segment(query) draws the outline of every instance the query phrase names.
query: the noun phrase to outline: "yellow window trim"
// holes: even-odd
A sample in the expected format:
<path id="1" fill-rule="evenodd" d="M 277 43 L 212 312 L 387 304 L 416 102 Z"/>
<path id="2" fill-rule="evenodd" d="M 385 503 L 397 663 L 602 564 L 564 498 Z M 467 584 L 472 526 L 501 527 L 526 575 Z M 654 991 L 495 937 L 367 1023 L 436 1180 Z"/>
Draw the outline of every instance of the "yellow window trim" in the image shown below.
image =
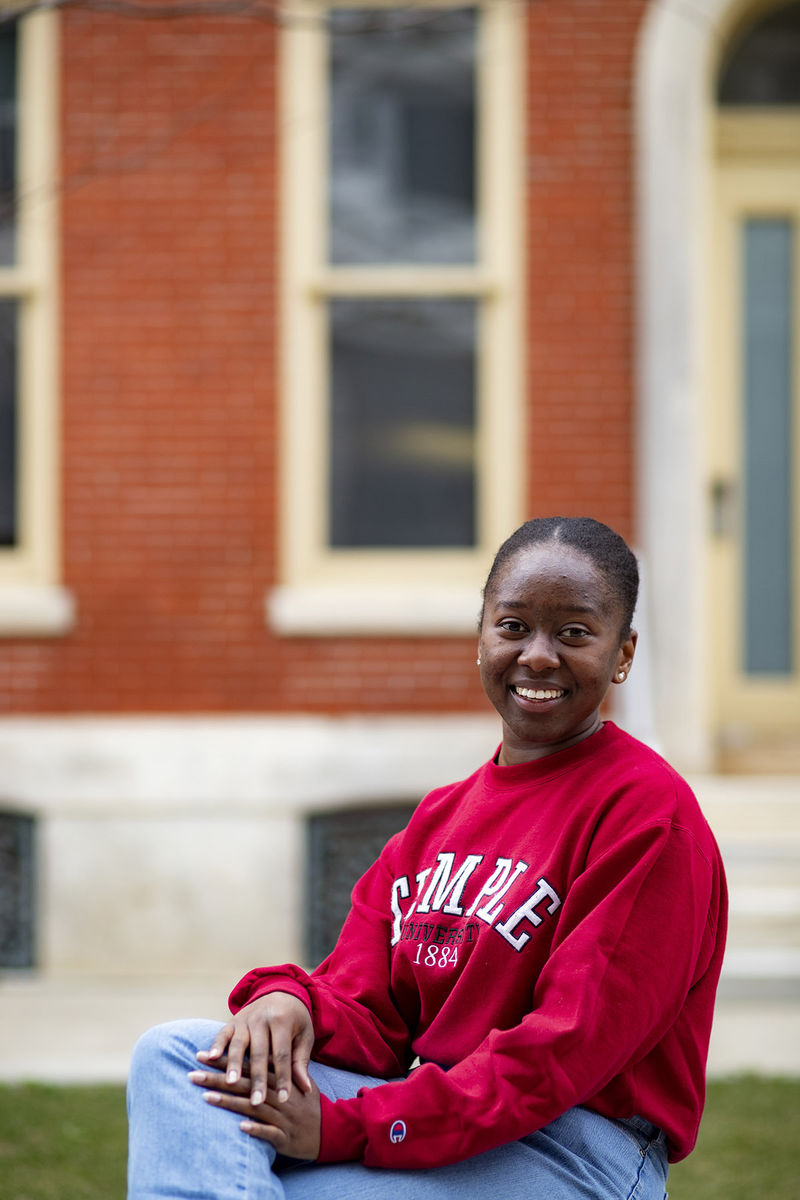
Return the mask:
<path id="1" fill-rule="evenodd" d="M 71 626 L 73 615 L 72 599 L 60 586 L 58 403 L 57 399 L 58 361 L 56 184 L 58 92 L 58 18 L 55 12 L 37 11 L 20 18 L 18 26 L 18 159 L 17 264 L 0 270 L 0 296 L 20 299 L 18 358 L 18 481 L 19 544 L 14 548 L 0 548 L 0 635 L 62 633 Z"/>
<path id="2" fill-rule="evenodd" d="M 327 144 L 326 45 L 323 16 L 330 6 L 312 3 L 294 4 L 281 37 L 282 224 L 281 467 L 281 532 L 279 586 L 266 599 L 267 620 L 282 634 L 335 631 L 368 634 L 382 627 L 375 608 L 382 596 L 397 614 L 392 626 L 422 633 L 442 628 L 440 619 L 417 603 L 420 587 L 438 588 L 443 605 L 452 600 L 452 633 L 473 631 L 480 586 L 495 548 L 523 517 L 522 308 L 524 258 L 523 229 L 524 6 L 511 0 L 491 0 L 481 5 L 481 50 L 478 57 L 479 129 L 478 203 L 481 256 L 473 267 L 402 266 L 332 267 L 327 263 L 326 180 Z M 327 546 L 326 301 L 333 296 L 459 296 L 480 299 L 477 400 L 478 546 L 469 550 L 333 550 Z"/>

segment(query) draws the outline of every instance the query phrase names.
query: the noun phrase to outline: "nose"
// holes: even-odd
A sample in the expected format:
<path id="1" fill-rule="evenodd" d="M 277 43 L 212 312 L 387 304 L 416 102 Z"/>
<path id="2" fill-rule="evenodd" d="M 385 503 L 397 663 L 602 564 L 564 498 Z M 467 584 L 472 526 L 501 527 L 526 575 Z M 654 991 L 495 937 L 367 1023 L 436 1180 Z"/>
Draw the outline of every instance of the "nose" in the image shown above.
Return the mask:
<path id="1" fill-rule="evenodd" d="M 518 657 L 519 662 L 536 672 L 557 668 L 560 663 L 560 658 L 556 644 L 548 634 L 543 632 L 532 632 L 521 648 Z"/>

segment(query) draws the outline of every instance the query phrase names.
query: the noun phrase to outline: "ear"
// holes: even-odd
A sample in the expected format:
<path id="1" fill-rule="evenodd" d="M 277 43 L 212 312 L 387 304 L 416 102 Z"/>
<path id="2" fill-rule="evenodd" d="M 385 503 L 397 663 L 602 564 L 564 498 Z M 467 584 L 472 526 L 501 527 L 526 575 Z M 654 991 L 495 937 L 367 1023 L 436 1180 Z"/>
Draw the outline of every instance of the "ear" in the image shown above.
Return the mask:
<path id="1" fill-rule="evenodd" d="M 621 645 L 618 655 L 613 680 L 614 683 L 621 684 L 626 680 L 634 658 L 638 635 L 637 631 L 632 630 L 630 634 Z"/>

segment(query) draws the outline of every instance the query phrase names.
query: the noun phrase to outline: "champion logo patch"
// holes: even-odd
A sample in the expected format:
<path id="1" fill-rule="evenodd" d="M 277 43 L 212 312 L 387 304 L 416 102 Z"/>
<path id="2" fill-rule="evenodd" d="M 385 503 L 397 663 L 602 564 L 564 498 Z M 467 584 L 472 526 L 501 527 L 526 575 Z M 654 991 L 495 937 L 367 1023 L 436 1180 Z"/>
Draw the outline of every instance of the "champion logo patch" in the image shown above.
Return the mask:
<path id="1" fill-rule="evenodd" d="M 401 1120 L 396 1120 L 391 1126 L 389 1133 L 391 1143 L 400 1143 L 406 1138 L 407 1128 L 405 1122 Z"/>

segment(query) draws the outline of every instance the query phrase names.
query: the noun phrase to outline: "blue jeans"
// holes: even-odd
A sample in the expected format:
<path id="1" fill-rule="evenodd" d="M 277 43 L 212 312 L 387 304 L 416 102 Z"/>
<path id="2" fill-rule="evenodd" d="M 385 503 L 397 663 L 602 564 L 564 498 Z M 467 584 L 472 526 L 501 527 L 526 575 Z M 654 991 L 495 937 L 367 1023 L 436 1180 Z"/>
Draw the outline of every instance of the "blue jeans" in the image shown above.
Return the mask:
<path id="1" fill-rule="evenodd" d="M 221 1026 L 217 1021 L 177 1021 L 151 1029 L 139 1040 L 133 1054 L 128 1091 L 129 1124 L 128 1200 L 403 1200 L 496 1197 L 511 1200 L 544 1196 L 549 1200 L 664 1200 L 667 1172 L 665 1136 L 641 1118 L 614 1122 L 584 1108 L 575 1108 L 529 1136 L 454 1165 L 428 1170 L 394 1170 L 369 1168 L 360 1163 L 320 1164 L 282 1160 L 271 1146 L 240 1131 L 240 1115 L 207 1105 L 201 1088 L 188 1081 L 188 1072 L 197 1068 L 196 1051 L 208 1048 Z M 353 1097 L 361 1087 L 377 1086 L 384 1082 L 312 1062 L 310 1070 L 321 1092 L 335 1099 Z"/>

